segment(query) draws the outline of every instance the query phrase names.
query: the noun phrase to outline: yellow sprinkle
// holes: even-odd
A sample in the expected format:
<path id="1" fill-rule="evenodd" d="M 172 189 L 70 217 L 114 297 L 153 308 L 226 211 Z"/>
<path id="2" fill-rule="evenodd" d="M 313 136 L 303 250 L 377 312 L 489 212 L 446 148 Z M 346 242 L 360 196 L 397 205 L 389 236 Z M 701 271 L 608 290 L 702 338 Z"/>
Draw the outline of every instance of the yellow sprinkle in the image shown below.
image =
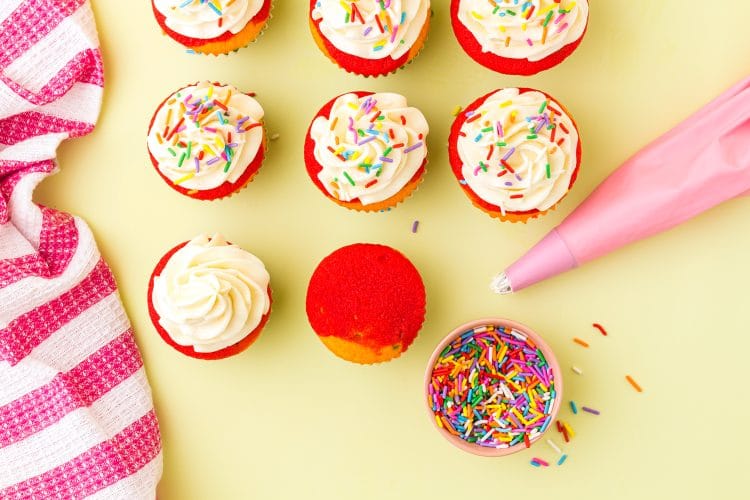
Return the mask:
<path id="1" fill-rule="evenodd" d="M 441 428 L 445 427 L 443 425 L 443 424 L 438 415 L 435 415 L 435 418 L 437 425 Z"/>
<path id="2" fill-rule="evenodd" d="M 174 181 L 174 184 L 178 185 L 186 181 L 191 179 L 195 176 L 195 172 L 191 172 L 185 175 L 186 176 L 181 177 Z"/>
<path id="3" fill-rule="evenodd" d="M 500 104 L 500 107 L 503 108 L 510 106 L 512 103 L 511 99 Z"/>
<path id="4" fill-rule="evenodd" d="M 462 107 L 459 105 L 458 105 L 454 107 L 452 112 L 452 116 L 456 116 L 462 111 Z"/>
<path id="5" fill-rule="evenodd" d="M 484 16 L 483 16 L 475 11 L 473 11 L 472 9 L 471 14 L 475 19 L 482 20 L 484 19 Z"/>
<path id="6" fill-rule="evenodd" d="M 526 31 L 527 29 L 527 23 L 523 23 L 522 26 L 522 31 Z"/>
<path id="7" fill-rule="evenodd" d="M 563 427 L 565 428 L 568 434 L 571 439 L 576 436 L 575 435 L 575 434 L 571 427 L 565 422 L 562 422 Z"/>

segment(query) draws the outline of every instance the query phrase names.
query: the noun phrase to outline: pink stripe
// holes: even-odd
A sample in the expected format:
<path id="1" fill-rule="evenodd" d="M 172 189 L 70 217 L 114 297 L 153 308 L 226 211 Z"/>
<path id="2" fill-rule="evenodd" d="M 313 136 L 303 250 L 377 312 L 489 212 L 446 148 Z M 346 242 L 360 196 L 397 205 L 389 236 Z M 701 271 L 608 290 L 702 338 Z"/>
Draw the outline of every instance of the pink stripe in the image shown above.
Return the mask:
<path id="1" fill-rule="evenodd" d="M 78 284 L 58 297 L 16 318 L 5 328 L 0 331 L 0 359 L 7 361 L 13 366 L 26 357 L 32 350 L 43 342 L 53 333 L 92 306 L 115 291 L 116 287 L 112 274 L 105 262 L 100 259 L 92 271 Z"/>
<path id="2" fill-rule="evenodd" d="M 75 367 L 66 373 L 60 373 L 49 383 L 0 408 L 0 448 L 22 440 L 54 424 L 69 413 L 77 409 L 89 406 L 134 373 L 143 365 L 132 335 L 132 330 L 128 330 Z"/>
<path id="3" fill-rule="evenodd" d="M 0 70 L 5 68 L 48 34 L 66 18 L 84 4 L 86 0 L 28 0 L 23 3 L 0 24 L 0 47 L 4 48 L 0 54 Z"/>
<path id="4" fill-rule="evenodd" d="M 4 75 L 0 75 L 0 80 L 15 93 L 29 102 L 36 105 L 43 105 L 55 101 L 67 92 L 75 82 L 90 83 L 103 87 L 103 67 L 100 49 L 87 49 L 79 53 L 69 62 L 41 89 L 35 93 L 26 89 Z"/>
<path id="5" fill-rule="evenodd" d="M 56 277 L 63 273 L 75 253 L 78 243 L 78 231 L 73 217 L 66 213 L 57 211 L 41 206 L 40 208 L 43 218 L 38 253 L 24 256 L 13 259 L 0 260 L 0 289 L 31 276 L 36 276 L 51 279 Z"/>
<path id="6" fill-rule="evenodd" d="M 46 498 L 80 498 L 94 493 L 126 477 L 133 475 L 156 457 L 161 449 L 161 445 L 156 417 L 152 410 L 111 439 L 91 448 L 71 461 L 46 472 L 0 491 L 0 498 L 9 499 Z"/>
<path id="7" fill-rule="evenodd" d="M 55 169 L 56 165 L 53 160 L 46 160 L 37 162 L 18 162 L 0 161 L 0 168 L 11 163 L 15 166 L 26 165 L 22 170 L 17 170 L 4 175 L 0 172 L 0 225 L 8 222 L 10 214 L 9 215 L 6 199 L 10 197 L 13 191 L 20 180 L 28 174 L 37 172 L 50 173 Z"/>
<path id="8" fill-rule="evenodd" d="M 64 132 L 69 133 L 70 137 L 76 137 L 84 135 L 92 131 L 94 126 L 89 123 L 72 120 L 63 119 L 56 116 L 48 115 L 34 111 L 22 113 L 0 120 L 0 134 L 2 134 L 2 142 L 8 145 L 12 145 L 30 138 L 51 133 L 59 133 Z"/>

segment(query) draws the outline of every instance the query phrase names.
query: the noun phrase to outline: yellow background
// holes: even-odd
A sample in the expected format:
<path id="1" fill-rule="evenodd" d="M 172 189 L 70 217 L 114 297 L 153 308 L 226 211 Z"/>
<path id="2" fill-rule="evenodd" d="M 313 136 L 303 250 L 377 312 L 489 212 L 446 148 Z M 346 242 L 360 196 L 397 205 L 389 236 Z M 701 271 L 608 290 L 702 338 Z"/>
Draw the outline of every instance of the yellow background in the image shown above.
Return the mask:
<path id="1" fill-rule="evenodd" d="M 610 0 L 593 2 L 589 31 L 580 49 L 563 65 L 531 78 L 503 76 L 480 67 L 461 51 L 451 32 L 447 0 L 433 0 L 433 25 L 424 51 L 409 67 L 388 78 L 366 79 L 341 72 L 317 50 L 307 28 L 307 0 L 277 0 L 269 28 L 256 44 L 224 58 L 192 56 L 160 33 L 147 2 L 93 1 L 105 59 L 105 105 L 96 131 L 88 137 L 66 143 L 59 152 L 62 173 L 41 185 L 36 200 L 83 216 L 92 226 L 102 252 L 113 268 L 145 359 L 163 435 L 165 468 L 158 495 L 164 499 L 251 498 L 521 498 L 664 498 L 735 497 L 745 490 L 750 400 L 747 396 L 748 306 L 749 198 L 728 203 L 679 228 L 510 297 L 493 296 L 487 289 L 489 278 L 535 243 L 631 154 L 750 71 L 750 39 L 744 1 Z M 528 465 L 532 455 L 552 460 L 554 452 L 542 442 L 525 452 L 503 459 L 477 458 L 453 448 L 432 428 L 423 406 L 422 379 L 427 358 L 438 341 L 457 324 L 488 315 L 501 315 L 526 323 L 546 337 L 565 371 L 565 398 L 600 409 L 602 416 L 561 414 L 576 431 L 565 466 L 539 470 Z M 569 108 L 579 125 L 585 147 L 580 180 L 558 211 L 525 226 L 497 222 L 471 206 L 448 168 L 446 144 L 452 109 L 496 87 L 528 85 L 550 92 Z M 302 147 L 307 125 L 321 104 L 340 93 L 355 89 L 400 92 L 425 113 L 430 124 L 430 165 L 418 193 L 388 214 L 357 214 L 336 206 L 318 192 L 303 170 Z M 148 320 L 145 291 L 152 266 L 168 248 L 199 233 L 218 231 L 263 259 L 271 273 L 275 299 L 270 322 L 258 342 L 242 355 L 219 362 L 201 362 L 176 353 L 159 338 Z M 309 327 L 303 310 L 307 282 L 318 261 L 339 246 L 364 241 L 389 244 L 405 253 L 420 269 L 428 290 L 428 316 L 420 335 L 404 357 L 382 366 L 364 367 L 343 362 L 327 351 Z M 202 203 L 176 194 L 156 175 L 145 153 L 146 126 L 154 109 L 173 89 L 200 79 L 213 79 L 255 91 L 266 111 L 268 132 L 280 134 L 257 178 L 246 190 L 228 200 Z M 638 395 L 623 380 L 631 372 L 646 390 Z M 592 322 L 604 323 L 611 335 L 605 339 L 590 327 Z M 571 342 L 573 335 L 589 341 L 588 351 Z M 422 223 L 416 236 L 409 229 L 416 218 Z M 572 363 L 584 369 L 583 377 L 569 371 Z"/>

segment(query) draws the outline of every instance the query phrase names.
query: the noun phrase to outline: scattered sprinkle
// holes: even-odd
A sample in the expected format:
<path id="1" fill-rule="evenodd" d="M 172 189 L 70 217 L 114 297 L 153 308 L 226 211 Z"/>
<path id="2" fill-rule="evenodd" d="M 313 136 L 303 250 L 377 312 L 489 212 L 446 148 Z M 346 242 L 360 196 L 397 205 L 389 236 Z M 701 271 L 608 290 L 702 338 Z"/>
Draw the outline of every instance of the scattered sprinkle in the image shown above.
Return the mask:
<path id="1" fill-rule="evenodd" d="M 636 391 L 640 393 L 643 392 L 643 391 L 642 387 L 629 375 L 625 375 L 627 376 L 625 377 L 628 382 Z"/>
<path id="2" fill-rule="evenodd" d="M 575 365 L 571 367 L 571 368 L 573 372 L 579 375 L 583 375 L 583 371 Z"/>
<path id="3" fill-rule="evenodd" d="M 600 411 L 597 410 L 589 407 L 583 406 L 582 405 L 581 409 L 586 412 L 595 415 L 600 415 Z"/>
<path id="4" fill-rule="evenodd" d="M 607 336 L 608 336 L 608 334 L 604 327 L 597 323 L 594 323 L 592 326 L 600 331 L 602 335 Z"/>
<path id="5" fill-rule="evenodd" d="M 575 337 L 574 339 L 573 337 L 573 341 L 578 344 L 585 348 L 589 348 L 589 344 L 579 338 Z"/>
<path id="6" fill-rule="evenodd" d="M 570 407 L 573 414 L 578 414 L 578 410 L 576 405 L 574 401 L 571 400 L 570 403 Z"/>
<path id="7" fill-rule="evenodd" d="M 412 225 L 412 233 L 417 233 L 419 226 L 420 222 L 417 220 L 415 220 Z"/>
<path id="8" fill-rule="evenodd" d="M 568 457 L 568 455 L 567 454 L 563 454 L 560 458 L 557 463 L 558 466 L 560 466 L 565 462 Z"/>

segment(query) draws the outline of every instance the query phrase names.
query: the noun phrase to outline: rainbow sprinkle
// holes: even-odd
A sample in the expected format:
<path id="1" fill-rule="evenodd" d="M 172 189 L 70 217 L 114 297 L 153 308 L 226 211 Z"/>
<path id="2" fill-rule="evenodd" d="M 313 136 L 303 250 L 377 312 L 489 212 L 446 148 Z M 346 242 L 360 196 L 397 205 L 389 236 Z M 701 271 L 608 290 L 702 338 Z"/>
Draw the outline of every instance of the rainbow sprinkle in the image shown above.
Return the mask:
<path id="1" fill-rule="evenodd" d="M 528 447 L 543 434 L 552 421 L 551 412 L 556 398 L 554 374 L 542 351 L 523 333 L 511 328 L 488 324 L 471 329 L 461 334 L 441 352 L 433 368 L 429 387 L 428 403 L 434 414 L 438 426 L 468 442 L 484 447 L 503 448 L 524 444 Z"/>

